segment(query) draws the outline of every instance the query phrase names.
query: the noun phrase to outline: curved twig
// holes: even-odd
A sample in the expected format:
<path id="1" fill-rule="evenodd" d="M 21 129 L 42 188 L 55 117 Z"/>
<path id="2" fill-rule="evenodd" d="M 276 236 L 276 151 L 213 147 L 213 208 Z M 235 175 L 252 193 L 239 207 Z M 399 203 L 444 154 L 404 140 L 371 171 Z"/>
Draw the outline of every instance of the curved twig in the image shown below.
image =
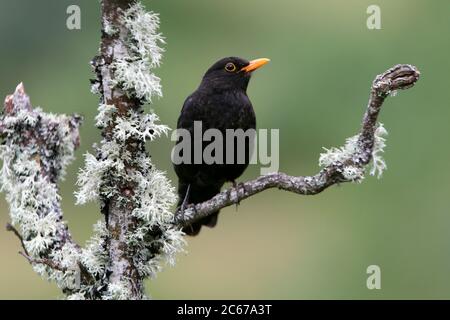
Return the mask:
<path id="1" fill-rule="evenodd" d="M 25 258 L 30 264 L 42 264 L 47 266 L 54 270 L 64 272 L 66 272 L 68 269 L 59 265 L 58 263 L 49 259 L 34 259 L 32 258 L 27 254 L 23 252 L 19 251 L 19 254 Z"/>

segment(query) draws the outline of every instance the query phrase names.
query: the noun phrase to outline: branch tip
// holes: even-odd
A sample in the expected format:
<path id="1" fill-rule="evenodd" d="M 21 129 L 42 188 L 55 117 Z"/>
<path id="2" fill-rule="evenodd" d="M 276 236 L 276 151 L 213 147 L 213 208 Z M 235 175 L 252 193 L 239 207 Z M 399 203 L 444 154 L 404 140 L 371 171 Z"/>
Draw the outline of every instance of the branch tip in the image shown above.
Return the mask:
<path id="1" fill-rule="evenodd" d="M 400 64 L 393 67 L 382 74 L 376 77 L 373 86 L 377 91 L 384 94 L 388 94 L 392 91 L 401 89 L 402 90 L 410 88 L 419 80 L 420 76 L 420 72 L 415 66 L 407 64 Z"/>

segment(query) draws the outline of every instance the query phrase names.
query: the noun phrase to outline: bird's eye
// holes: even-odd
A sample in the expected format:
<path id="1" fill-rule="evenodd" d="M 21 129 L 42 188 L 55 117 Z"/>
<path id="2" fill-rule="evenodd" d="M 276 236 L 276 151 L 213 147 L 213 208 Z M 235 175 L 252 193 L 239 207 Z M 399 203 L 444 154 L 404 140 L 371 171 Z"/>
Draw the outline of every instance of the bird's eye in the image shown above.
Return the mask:
<path id="1" fill-rule="evenodd" d="M 232 72 L 236 71 L 236 67 L 234 63 L 227 63 L 225 67 L 225 70 L 228 72 Z"/>

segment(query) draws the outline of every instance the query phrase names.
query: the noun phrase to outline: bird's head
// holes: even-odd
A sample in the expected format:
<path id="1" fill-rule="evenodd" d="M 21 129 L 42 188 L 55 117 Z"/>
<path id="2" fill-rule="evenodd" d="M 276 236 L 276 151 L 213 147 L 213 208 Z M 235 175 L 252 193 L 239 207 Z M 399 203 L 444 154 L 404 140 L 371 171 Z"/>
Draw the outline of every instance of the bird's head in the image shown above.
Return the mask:
<path id="1" fill-rule="evenodd" d="M 264 58 L 250 61 L 236 57 L 227 57 L 229 58 L 224 58 L 218 61 L 211 67 L 209 69 L 204 76 L 202 83 L 200 87 L 206 89 L 217 91 L 238 90 L 242 90 L 246 91 L 249 81 L 253 72 L 269 62 L 271 60 Z"/>

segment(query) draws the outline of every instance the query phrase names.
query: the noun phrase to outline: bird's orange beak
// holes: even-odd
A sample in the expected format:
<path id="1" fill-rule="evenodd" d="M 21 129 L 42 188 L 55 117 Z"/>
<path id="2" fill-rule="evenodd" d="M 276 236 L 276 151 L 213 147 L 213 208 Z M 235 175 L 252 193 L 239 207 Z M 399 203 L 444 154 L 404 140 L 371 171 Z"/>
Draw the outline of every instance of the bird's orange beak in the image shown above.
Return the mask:
<path id="1" fill-rule="evenodd" d="M 261 58 L 261 59 L 252 60 L 249 65 L 241 69 L 241 71 L 243 71 L 247 73 L 250 72 L 254 71 L 257 69 L 258 69 L 263 66 L 269 62 L 270 62 L 270 59 L 265 58 Z"/>

